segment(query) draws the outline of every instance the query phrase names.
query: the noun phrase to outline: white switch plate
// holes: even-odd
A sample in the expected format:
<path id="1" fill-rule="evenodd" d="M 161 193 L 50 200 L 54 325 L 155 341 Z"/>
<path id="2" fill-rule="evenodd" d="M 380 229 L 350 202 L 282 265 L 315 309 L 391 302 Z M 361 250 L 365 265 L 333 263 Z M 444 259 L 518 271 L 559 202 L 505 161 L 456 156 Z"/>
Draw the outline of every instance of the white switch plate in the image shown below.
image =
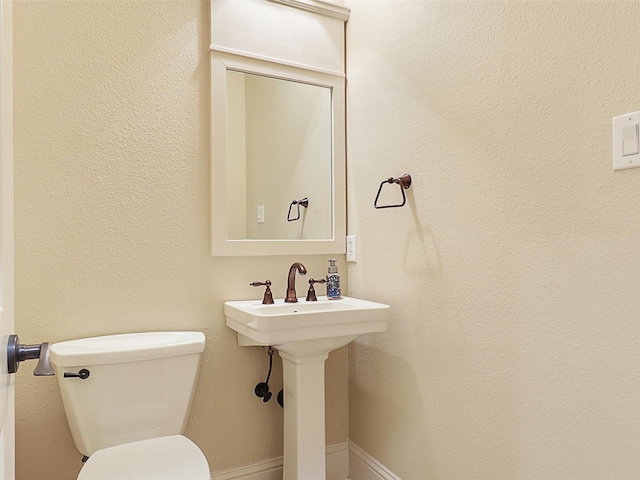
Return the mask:
<path id="1" fill-rule="evenodd" d="M 348 235 L 346 238 L 346 258 L 347 262 L 356 262 L 357 256 L 357 248 L 356 235 Z"/>
<path id="2" fill-rule="evenodd" d="M 633 143 L 633 139 L 629 139 L 629 133 L 635 132 L 637 135 L 638 129 L 637 125 L 640 124 L 640 112 L 634 112 L 612 118 L 613 132 L 613 170 L 619 170 L 640 167 L 640 153 L 629 154 L 630 144 Z M 627 134 L 625 138 L 625 131 Z M 639 140 L 636 138 L 636 142 Z M 632 149 L 631 151 L 637 151 Z"/>
<path id="3" fill-rule="evenodd" d="M 264 223 L 264 205 L 261 205 L 257 207 L 257 223 Z"/>

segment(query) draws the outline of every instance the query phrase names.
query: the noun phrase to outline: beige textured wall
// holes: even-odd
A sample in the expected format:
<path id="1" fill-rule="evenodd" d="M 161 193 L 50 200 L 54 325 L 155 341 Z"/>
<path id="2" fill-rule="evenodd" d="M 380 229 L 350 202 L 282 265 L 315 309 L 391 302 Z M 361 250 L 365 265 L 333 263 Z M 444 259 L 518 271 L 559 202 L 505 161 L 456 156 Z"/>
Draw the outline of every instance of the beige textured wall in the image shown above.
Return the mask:
<path id="1" fill-rule="evenodd" d="M 295 259 L 304 262 L 312 276 L 326 273 L 327 257 L 213 258 L 209 256 L 209 118 L 208 3 L 204 1 L 17 1 L 15 5 L 15 213 L 16 252 L 16 329 L 22 342 L 56 341 L 95 335 L 146 330 L 191 329 L 205 331 L 208 341 L 187 434 L 203 449 L 214 471 L 282 454 L 282 411 L 275 401 L 265 404 L 253 395 L 254 385 L 265 378 L 268 361 L 261 348 L 237 348 L 235 335 L 224 326 L 223 300 L 261 297 L 261 292 L 248 286 L 249 281 L 271 279 L 275 296 L 283 297 L 288 267 Z M 33 378 L 33 365 L 23 365 L 17 375 L 17 479 L 70 480 L 82 466 L 66 424 L 55 378 Z M 346 349 L 332 353 L 327 364 L 327 442 L 346 440 L 348 428 Z M 277 392 L 281 387 L 281 364 L 277 361 L 272 387 Z M 306 282 L 299 280 L 299 295 L 304 294 Z"/>
<path id="2" fill-rule="evenodd" d="M 347 27 L 349 231 L 358 235 L 359 261 L 348 269 L 350 294 L 390 303 L 394 310 L 389 332 L 358 341 L 349 349 L 350 437 L 403 479 L 582 480 L 637 478 L 640 467 L 640 320 L 640 257 L 636 251 L 640 236 L 640 170 L 612 172 L 611 117 L 640 109 L 640 2 L 501 2 L 347 1 L 353 10 Z M 375 211 L 371 205 L 381 179 L 408 172 L 414 177 L 407 207 Z"/>

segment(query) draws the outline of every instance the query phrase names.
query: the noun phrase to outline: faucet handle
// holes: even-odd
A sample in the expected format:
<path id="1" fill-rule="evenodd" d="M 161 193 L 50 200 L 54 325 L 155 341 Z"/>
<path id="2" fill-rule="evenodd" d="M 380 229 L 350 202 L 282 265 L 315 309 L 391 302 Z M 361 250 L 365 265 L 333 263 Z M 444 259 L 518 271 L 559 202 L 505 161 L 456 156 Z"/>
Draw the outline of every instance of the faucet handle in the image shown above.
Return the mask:
<path id="1" fill-rule="evenodd" d="M 309 279 L 309 289 L 307 294 L 306 301 L 317 301 L 317 297 L 315 292 L 314 285 L 315 283 L 324 284 L 326 283 L 326 279 L 316 279 L 313 278 Z"/>
<path id="2" fill-rule="evenodd" d="M 250 283 L 250 286 L 256 287 L 261 286 L 266 286 L 266 288 L 262 302 L 262 304 L 274 304 L 272 293 L 270 288 L 271 284 L 271 280 L 267 280 L 264 282 L 254 282 Z"/>

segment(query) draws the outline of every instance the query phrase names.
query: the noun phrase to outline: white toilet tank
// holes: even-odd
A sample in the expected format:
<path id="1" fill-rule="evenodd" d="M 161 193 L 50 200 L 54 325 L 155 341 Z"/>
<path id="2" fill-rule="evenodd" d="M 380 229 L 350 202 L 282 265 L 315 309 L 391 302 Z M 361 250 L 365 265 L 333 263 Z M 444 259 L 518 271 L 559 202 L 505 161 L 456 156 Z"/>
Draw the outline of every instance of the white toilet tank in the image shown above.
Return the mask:
<path id="1" fill-rule="evenodd" d="M 205 348 L 205 335 L 200 332 L 149 332 L 98 337 L 68 341 L 53 344 L 50 349 L 50 358 L 55 367 L 66 415 L 77 449 L 87 457 L 97 450 L 117 445 L 146 439 L 183 433 L 190 408 L 199 367 L 200 354 Z M 76 374 L 83 369 L 90 371 L 86 380 L 78 377 L 64 377 L 64 372 Z"/>

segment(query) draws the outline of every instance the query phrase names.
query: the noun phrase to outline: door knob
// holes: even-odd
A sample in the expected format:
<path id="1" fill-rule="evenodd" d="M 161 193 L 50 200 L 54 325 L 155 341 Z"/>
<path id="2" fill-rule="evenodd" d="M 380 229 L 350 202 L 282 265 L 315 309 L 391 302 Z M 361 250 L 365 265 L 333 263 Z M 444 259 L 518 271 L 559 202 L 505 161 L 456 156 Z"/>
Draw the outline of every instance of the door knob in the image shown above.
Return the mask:
<path id="1" fill-rule="evenodd" d="M 7 347 L 7 363 L 9 373 L 16 373 L 20 362 L 27 360 L 38 359 L 38 362 L 34 371 L 34 376 L 53 376 L 55 373 L 49 359 L 49 342 L 45 342 L 41 344 L 29 345 L 19 344 L 19 339 L 17 335 L 10 335 Z"/>

